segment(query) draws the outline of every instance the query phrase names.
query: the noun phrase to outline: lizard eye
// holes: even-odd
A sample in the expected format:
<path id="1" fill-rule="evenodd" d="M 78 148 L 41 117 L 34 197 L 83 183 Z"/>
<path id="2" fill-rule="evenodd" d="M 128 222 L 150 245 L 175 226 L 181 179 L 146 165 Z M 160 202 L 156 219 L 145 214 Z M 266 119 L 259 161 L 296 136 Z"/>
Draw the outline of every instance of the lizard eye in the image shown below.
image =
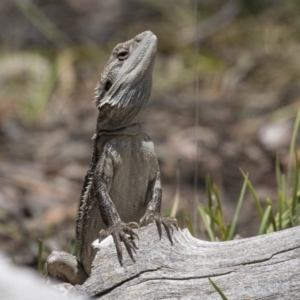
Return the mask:
<path id="1" fill-rule="evenodd" d="M 121 49 L 117 54 L 117 58 L 121 61 L 126 59 L 128 57 L 129 53 L 127 50 L 123 49 Z"/>
<path id="2" fill-rule="evenodd" d="M 108 89 L 110 89 L 112 85 L 111 81 L 108 80 L 105 85 L 105 88 L 104 88 L 106 92 L 110 90 Z"/>

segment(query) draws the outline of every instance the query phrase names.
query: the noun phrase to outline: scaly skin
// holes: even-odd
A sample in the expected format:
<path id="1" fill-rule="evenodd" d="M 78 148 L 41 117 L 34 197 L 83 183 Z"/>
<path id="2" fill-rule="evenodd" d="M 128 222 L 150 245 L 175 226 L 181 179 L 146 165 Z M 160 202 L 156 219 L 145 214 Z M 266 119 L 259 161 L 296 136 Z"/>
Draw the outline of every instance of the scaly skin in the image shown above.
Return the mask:
<path id="1" fill-rule="evenodd" d="M 163 225 L 171 241 L 172 226 L 177 227 L 176 219 L 163 217 L 160 213 L 162 194 L 159 166 L 151 139 L 142 131 L 139 123 L 143 117 L 146 105 L 150 96 L 152 81 L 152 73 L 156 51 L 157 38 L 152 32 L 146 31 L 132 39 L 115 47 L 103 71 L 95 92 L 95 102 L 99 112 L 96 132 L 94 139 L 93 156 L 84 181 L 76 224 L 76 233 L 78 244 L 78 259 L 64 252 L 53 252 L 47 260 L 49 274 L 63 281 L 73 284 L 82 284 L 90 274 L 92 262 L 96 253 L 92 248 L 91 243 L 98 238 L 102 239 L 109 235 L 113 237 L 116 247 L 119 260 L 122 266 L 122 242 L 133 260 L 133 254 L 136 250 L 134 239 L 139 236 L 132 230 L 140 225 L 144 226 L 155 220 L 161 237 L 161 226 Z"/>

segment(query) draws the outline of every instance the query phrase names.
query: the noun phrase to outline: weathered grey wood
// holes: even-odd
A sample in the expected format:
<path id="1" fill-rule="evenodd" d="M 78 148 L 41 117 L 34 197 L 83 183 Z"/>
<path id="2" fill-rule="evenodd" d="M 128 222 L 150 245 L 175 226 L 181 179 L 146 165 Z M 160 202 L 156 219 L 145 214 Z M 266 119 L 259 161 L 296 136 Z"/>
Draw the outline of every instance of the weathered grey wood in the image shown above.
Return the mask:
<path id="1" fill-rule="evenodd" d="M 208 242 L 199 240 L 192 237 L 187 229 L 174 231 L 174 243 L 172 247 L 164 232 L 160 241 L 155 224 L 137 230 L 140 239 L 137 243 L 139 249 L 135 257 L 137 262 L 132 262 L 125 250 L 123 251 L 124 261 L 123 268 L 119 265 L 114 244 L 110 236 L 100 244 L 93 243 L 100 249 L 95 259 L 91 276 L 82 286 L 76 286 L 70 290 L 82 295 L 95 296 L 96 299 L 221 299 L 209 282 L 208 278 L 212 278 L 229 299 L 300 299 L 300 226 L 290 229 L 262 236 L 226 242 Z"/>

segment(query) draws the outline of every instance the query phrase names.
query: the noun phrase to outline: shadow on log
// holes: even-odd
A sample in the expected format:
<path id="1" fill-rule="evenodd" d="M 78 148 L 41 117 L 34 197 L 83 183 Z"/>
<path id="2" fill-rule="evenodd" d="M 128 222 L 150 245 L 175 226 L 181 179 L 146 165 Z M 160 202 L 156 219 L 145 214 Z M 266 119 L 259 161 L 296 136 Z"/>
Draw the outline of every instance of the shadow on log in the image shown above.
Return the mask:
<path id="1" fill-rule="evenodd" d="M 256 237 L 226 242 L 210 242 L 202 241 L 192 237 L 187 229 L 174 231 L 174 243 L 172 247 L 164 231 L 161 241 L 158 236 L 156 225 L 152 224 L 137 230 L 140 239 L 137 243 L 139 248 L 135 257 L 136 263 L 131 260 L 123 247 L 124 266 L 120 266 L 111 235 L 100 244 L 95 242 L 94 244 L 99 250 L 93 264 L 92 274 L 82 286 L 74 286 L 69 293 L 102 299 L 222 299 L 209 282 L 208 278 L 212 279 L 229 299 L 300 299 L 300 227 Z"/>

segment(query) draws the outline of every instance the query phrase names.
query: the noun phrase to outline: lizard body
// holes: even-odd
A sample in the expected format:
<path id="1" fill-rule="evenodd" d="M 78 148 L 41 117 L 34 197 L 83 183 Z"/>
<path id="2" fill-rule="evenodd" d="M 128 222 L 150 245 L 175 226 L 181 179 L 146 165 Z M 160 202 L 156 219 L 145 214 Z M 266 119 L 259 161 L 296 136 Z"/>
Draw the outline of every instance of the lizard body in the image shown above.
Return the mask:
<path id="1" fill-rule="evenodd" d="M 132 260 L 135 247 L 133 239 L 138 236 L 132 229 L 138 227 L 137 221 L 143 226 L 155 220 L 161 234 L 161 224 L 163 224 L 168 234 L 173 225 L 177 227 L 176 219 L 160 216 L 160 211 L 162 195 L 159 166 L 151 139 L 142 131 L 139 123 L 142 119 L 151 92 L 152 80 L 152 73 L 156 51 L 157 39 L 153 32 L 147 31 L 126 42 L 116 46 L 102 72 L 100 80 L 96 88 L 95 103 L 99 111 L 92 158 L 89 168 L 85 177 L 76 222 L 76 234 L 78 245 L 78 259 L 68 253 L 55 251 L 47 258 L 47 267 L 49 275 L 73 284 L 82 284 L 90 274 L 92 262 L 96 253 L 90 244 L 97 238 L 101 239 L 111 234 L 115 243 L 119 260 L 122 265 L 122 241 Z"/>

